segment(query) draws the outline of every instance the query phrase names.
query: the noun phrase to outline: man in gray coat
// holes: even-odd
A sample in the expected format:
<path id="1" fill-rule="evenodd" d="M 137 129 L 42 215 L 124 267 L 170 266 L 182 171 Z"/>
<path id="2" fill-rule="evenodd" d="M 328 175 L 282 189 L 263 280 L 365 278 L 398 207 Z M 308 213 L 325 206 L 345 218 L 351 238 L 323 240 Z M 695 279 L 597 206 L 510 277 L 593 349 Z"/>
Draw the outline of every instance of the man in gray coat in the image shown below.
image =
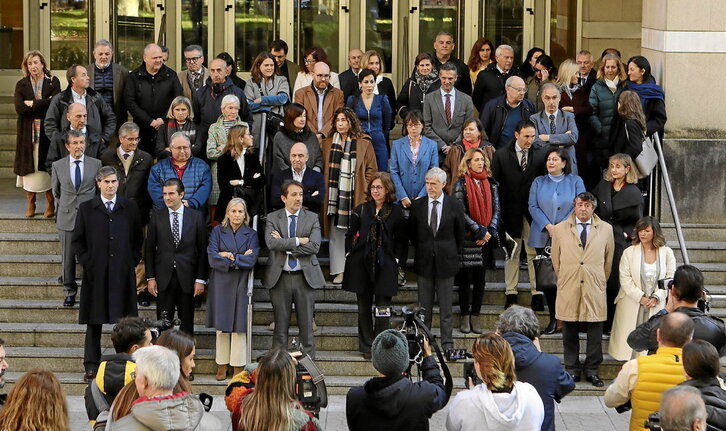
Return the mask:
<path id="1" fill-rule="evenodd" d="M 302 350 L 315 359 L 315 347 L 313 335 L 314 293 L 313 289 L 324 287 L 324 279 L 316 256 L 320 248 L 321 232 L 317 214 L 302 208 L 303 186 L 300 182 L 292 180 L 283 184 L 281 198 L 286 207 L 268 214 L 265 232 L 266 243 L 270 251 L 269 264 L 264 285 L 269 289 L 275 320 L 275 326 L 273 338 L 273 347 L 288 348 L 288 331 L 292 305 L 294 301 L 296 312 Z"/>
<path id="2" fill-rule="evenodd" d="M 570 159 L 570 163 L 572 171 L 572 175 L 578 175 L 577 160 L 575 150 L 575 145 L 578 141 L 579 133 L 575 120 L 575 114 L 558 109 L 561 98 L 560 92 L 556 85 L 552 83 L 547 83 L 542 86 L 540 93 L 545 109 L 537 113 L 530 116 L 530 120 L 536 125 L 536 134 L 534 142 L 534 146 L 543 148 L 548 146 L 559 148 L 565 148 Z"/>
<path id="3" fill-rule="evenodd" d="M 56 221 L 61 247 L 62 280 L 66 297 L 63 304 L 66 307 L 74 307 L 77 290 L 76 277 L 76 263 L 75 254 L 72 247 L 72 237 L 78 208 L 80 204 L 94 197 L 96 189 L 95 177 L 101 166 L 100 160 L 91 157 L 85 156 L 84 152 L 86 143 L 85 136 L 82 132 L 72 130 L 68 132 L 65 146 L 69 154 L 53 163 L 51 176 L 53 193 L 56 205 Z"/>

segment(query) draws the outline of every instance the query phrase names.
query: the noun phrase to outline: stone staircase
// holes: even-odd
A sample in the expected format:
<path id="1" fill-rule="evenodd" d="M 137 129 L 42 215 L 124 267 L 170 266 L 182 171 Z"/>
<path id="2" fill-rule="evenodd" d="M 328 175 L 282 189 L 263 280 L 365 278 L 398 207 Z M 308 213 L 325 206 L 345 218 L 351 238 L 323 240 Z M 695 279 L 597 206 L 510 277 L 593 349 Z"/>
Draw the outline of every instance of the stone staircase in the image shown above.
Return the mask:
<path id="1" fill-rule="evenodd" d="M 0 179 L 10 178 L 14 178 L 13 169 L 13 163 L 15 155 L 16 141 L 16 131 L 17 115 L 15 111 L 14 104 L 12 96 L 2 96 L 0 99 Z"/>

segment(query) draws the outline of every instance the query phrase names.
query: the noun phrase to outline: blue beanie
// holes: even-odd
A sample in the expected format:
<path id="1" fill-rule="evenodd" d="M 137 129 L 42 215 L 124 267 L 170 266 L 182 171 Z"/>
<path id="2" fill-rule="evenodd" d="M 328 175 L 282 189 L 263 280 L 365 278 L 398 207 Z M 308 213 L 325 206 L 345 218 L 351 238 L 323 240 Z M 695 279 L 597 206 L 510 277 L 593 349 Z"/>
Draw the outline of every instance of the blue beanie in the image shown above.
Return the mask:
<path id="1" fill-rule="evenodd" d="M 380 333 L 374 340 L 372 346 L 372 363 L 375 369 L 387 377 L 391 377 L 399 375 L 408 369 L 409 363 L 409 354 L 408 343 L 403 333 L 398 330 L 389 329 Z"/>

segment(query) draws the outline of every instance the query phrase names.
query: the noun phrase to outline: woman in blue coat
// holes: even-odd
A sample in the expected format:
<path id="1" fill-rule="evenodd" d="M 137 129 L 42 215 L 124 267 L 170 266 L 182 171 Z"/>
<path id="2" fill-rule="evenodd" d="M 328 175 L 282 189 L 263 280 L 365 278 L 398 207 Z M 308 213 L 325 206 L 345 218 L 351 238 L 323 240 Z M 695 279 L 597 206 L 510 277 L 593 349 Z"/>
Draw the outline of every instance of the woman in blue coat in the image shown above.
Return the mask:
<path id="1" fill-rule="evenodd" d="M 542 253 L 545 247 L 549 245 L 550 239 L 556 224 L 568 217 L 572 213 L 574 199 L 578 194 L 586 191 L 582 179 L 578 176 L 571 174 L 570 157 L 563 148 L 553 148 L 548 151 L 546 158 L 547 175 L 536 177 L 530 189 L 529 200 L 529 209 L 532 220 L 528 245 L 535 248 L 538 255 Z M 550 289 L 543 292 L 547 301 L 551 321 L 543 333 L 551 334 L 556 331 L 555 309 L 556 289 Z"/>
<path id="2" fill-rule="evenodd" d="M 393 114 L 390 103 L 385 95 L 373 94 L 376 87 L 376 79 L 375 72 L 369 69 L 362 69 L 358 76 L 361 92 L 360 96 L 350 96 L 347 101 L 347 106 L 353 109 L 360 120 L 363 131 L 371 137 L 377 161 L 378 171 L 388 171 L 388 143 L 386 137 L 392 126 L 393 120 Z"/>
<path id="3" fill-rule="evenodd" d="M 256 263 L 259 252 L 258 235 L 249 225 L 250 220 L 245 201 L 241 198 L 233 198 L 228 203 L 224 220 L 212 230 L 207 250 L 210 267 L 209 288 L 206 309 L 206 327 L 216 328 L 216 362 L 218 366 L 216 377 L 218 381 L 225 380 L 229 365 L 235 368 L 235 373 L 251 359 L 246 357 L 247 347 L 247 307 L 249 300 L 247 294 L 249 273 Z"/>
<path id="4" fill-rule="evenodd" d="M 426 196 L 425 181 L 426 172 L 433 167 L 438 167 L 439 163 L 437 146 L 436 142 L 422 135 L 424 124 L 423 117 L 420 111 L 410 110 L 404 119 L 407 135 L 393 142 L 392 147 L 390 165 L 390 174 L 396 190 L 396 200 L 405 208 L 409 208 L 415 198 Z"/>

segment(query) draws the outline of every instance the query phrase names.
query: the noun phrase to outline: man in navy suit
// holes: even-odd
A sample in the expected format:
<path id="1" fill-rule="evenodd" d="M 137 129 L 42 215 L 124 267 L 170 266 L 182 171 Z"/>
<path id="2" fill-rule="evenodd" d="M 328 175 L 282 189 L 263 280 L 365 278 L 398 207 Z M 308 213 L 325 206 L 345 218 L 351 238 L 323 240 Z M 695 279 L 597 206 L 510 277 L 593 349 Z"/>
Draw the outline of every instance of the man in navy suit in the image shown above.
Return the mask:
<path id="1" fill-rule="evenodd" d="M 271 201 L 273 210 L 281 209 L 284 205 L 280 198 L 282 194 L 282 184 L 290 180 L 294 180 L 300 182 L 303 186 L 303 207 L 309 211 L 319 213 L 324 198 L 325 190 L 325 183 L 323 175 L 319 172 L 312 169 L 307 169 L 307 163 L 309 156 L 307 148 L 305 144 L 300 142 L 293 145 L 290 151 L 290 162 L 291 168 L 286 169 L 273 174 L 271 188 Z"/>
<path id="2" fill-rule="evenodd" d="M 206 254 L 207 238 L 205 216 L 199 211 L 182 205 L 184 194 L 184 186 L 180 179 L 172 178 L 163 182 L 163 196 L 165 207 L 155 209 L 152 213 L 145 245 L 145 254 L 146 274 L 149 292 L 157 298 L 157 318 L 161 318 L 162 313 L 166 311 L 166 317 L 171 320 L 177 311 L 181 322 L 180 329 L 194 336 L 194 297 L 204 293 L 208 269 Z"/>

